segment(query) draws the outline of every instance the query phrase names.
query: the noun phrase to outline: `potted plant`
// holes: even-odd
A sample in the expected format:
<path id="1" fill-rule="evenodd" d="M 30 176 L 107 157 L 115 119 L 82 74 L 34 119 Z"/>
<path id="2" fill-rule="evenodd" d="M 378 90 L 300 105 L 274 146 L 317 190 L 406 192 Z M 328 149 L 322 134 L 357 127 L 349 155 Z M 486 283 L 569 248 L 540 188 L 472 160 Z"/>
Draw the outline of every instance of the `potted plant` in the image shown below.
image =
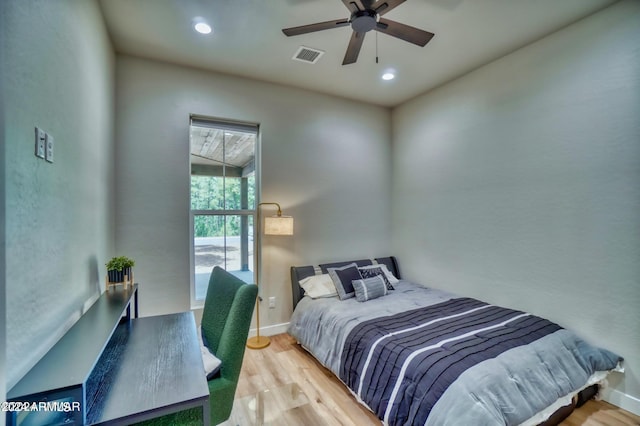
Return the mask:
<path id="1" fill-rule="evenodd" d="M 120 283 L 125 282 L 125 275 L 127 278 L 127 280 L 132 280 L 132 273 L 131 269 L 135 264 L 134 260 L 125 256 L 119 256 L 111 258 L 106 264 L 108 277 L 108 282 L 113 283 Z"/>

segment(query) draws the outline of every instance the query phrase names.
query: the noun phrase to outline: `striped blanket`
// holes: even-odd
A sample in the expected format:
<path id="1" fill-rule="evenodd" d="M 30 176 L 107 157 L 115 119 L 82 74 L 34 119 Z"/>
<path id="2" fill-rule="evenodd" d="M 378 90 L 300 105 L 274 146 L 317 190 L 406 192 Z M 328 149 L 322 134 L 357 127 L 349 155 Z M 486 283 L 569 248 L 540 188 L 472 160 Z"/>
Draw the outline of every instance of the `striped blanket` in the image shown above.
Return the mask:
<path id="1" fill-rule="evenodd" d="M 434 406 L 450 386 L 468 369 L 512 349 L 529 344 L 561 329 L 558 325 L 544 319 L 522 312 L 490 305 L 470 298 L 457 298 L 442 303 L 364 322 L 353 328 L 347 337 L 342 354 L 340 377 L 387 425 L 424 425 Z"/>

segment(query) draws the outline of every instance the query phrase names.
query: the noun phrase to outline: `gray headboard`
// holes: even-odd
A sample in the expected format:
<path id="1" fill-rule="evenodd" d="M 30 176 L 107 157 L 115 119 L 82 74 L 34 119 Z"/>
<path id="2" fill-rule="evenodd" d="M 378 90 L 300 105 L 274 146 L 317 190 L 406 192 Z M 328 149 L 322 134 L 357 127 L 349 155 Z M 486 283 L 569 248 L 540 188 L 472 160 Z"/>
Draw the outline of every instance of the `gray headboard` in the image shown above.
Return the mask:
<path id="1" fill-rule="evenodd" d="M 294 266 L 291 267 L 291 282 L 293 305 L 294 309 L 304 295 L 304 290 L 299 285 L 299 281 L 305 278 L 316 274 L 316 268 L 323 273 L 327 273 L 327 268 L 343 266 L 354 262 L 359 266 L 372 265 L 374 262 L 370 259 L 362 259 L 322 264 L 315 266 L 302 266 L 298 267 Z M 392 256 L 388 257 L 376 258 L 375 261 L 379 264 L 385 264 L 391 273 L 399 279 L 401 278 L 397 262 L 395 257 Z"/>

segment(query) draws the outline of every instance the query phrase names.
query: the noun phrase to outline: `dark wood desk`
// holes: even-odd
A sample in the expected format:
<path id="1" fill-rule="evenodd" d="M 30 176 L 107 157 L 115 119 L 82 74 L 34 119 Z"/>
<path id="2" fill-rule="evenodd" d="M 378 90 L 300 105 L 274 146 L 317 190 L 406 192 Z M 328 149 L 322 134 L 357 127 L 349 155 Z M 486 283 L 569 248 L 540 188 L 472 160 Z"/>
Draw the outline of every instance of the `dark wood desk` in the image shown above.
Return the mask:
<path id="1" fill-rule="evenodd" d="M 94 304 L 34 367 L 8 393 L 8 400 L 33 403 L 67 403 L 79 408 L 68 411 L 26 411 L 7 413 L 7 425 L 62 423 L 72 425 L 96 424 L 105 425 L 125 425 L 194 407 L 202 406 L 205 425 L 209 423 L 209 392 L 201 356 L 194 316 L 192 312 L 134 319 L 130 318 L 130 305 L 133 298 L 135 316 L 137 316 L 137 285 L 128 289 L 117 288 L 105 292 Z"/>
<path id="2" fill-rule="evenodd" d="M 95 398 L 88 402 L 87 425 L 125 425 L 198 406 L 202 406 L 204 423 L 209 425 L 209 391 L 204 371 L 197 334 L 195 319 L 192 312 L 182 313 L 136 319 L 118 326 L 90 379 L 90 386 L 97 390 Z"/>
<path id="3" fill-rule="evenodd" d="M 103 293 L 96 301 L 42 358 L 7 394 L 7 400 L 34 403 L 58 401 L 78 402 L 80 409 L 67 412 L 64 417 L 66 421 L 81 424 L 85 423 L 86 406 L 85 401 L 91 390 L 87 388 L 86 382 L 116 327 L 124 316 L 126 321 L 130 319 L 130 305 L 133 297 L 137 317 L 137 300 L 138 284 L 127 288 L 117 287 Z M 7 413 L 7 425 L 13 425 L 20 422 L 22 417 L 26 417 L 29 412 Z M 31 412 L 30 417 L 50 419 L 56 413 Z"/>

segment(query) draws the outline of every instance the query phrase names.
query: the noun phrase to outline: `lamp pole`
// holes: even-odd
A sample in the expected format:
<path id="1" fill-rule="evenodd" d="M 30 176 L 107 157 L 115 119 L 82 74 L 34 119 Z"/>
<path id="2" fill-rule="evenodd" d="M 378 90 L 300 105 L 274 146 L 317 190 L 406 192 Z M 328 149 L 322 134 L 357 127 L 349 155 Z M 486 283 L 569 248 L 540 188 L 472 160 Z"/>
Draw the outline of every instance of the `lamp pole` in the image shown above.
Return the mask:
<path id="1" fill-rule="evenodd" d="M 270 202 L 258 203 L 257 210 L 257 231 L 256 235 L 258 236 L 255 248 L 256 254 L 254 261 L 256 268 L 258 287 L 260 290 L 261 272 L 261 242 L 260 233 L 262 229 L 261 222 L 260 207 L 264 205 L 273 205 L 277 207 L 277 215 L 271 218 L 271 226 L 265 226 L 265 235 L 293 235 L 293 218 L 289 216 L 282 216 L 282 211 L 279 203 Z M 260 303 L 262 300 L 259 290 L 256 300 L 256 336 L 252 337 L 247 340 L 247 347 L 253 349 L 262 349 L 270 345 L 270 341 L 269 337 L 260 335 Z"/>

